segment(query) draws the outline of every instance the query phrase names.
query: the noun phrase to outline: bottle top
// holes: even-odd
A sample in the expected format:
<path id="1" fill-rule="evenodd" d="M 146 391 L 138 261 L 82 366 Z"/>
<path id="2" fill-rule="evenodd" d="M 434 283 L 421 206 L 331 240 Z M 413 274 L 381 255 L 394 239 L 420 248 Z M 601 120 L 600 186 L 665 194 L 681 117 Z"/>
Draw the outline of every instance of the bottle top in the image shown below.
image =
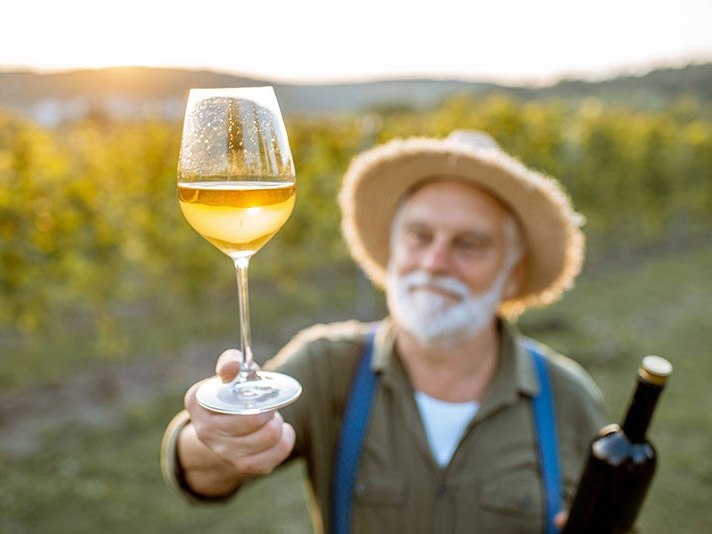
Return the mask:
<path id="1" fill-rule="evenodd" d="M 644 357 L 639 372 L 640 378 L 653 385 L 664 386 L 673 369 L 672 364 L 667 360 L 661 357 L 653 355 Z"/>

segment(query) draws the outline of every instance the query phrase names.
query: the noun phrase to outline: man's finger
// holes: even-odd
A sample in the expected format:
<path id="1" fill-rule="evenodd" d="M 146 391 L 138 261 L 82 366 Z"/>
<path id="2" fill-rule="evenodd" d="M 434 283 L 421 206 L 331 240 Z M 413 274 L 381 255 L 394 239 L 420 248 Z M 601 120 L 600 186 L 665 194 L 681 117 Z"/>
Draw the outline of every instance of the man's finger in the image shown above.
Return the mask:
<path id="1" fill-rule="evenodd" d="M 240 351 L 236 349 L 228 349 L 221 354 L 218 359 L 216 365 L 216 374 L 220 377 L 223 382 L 230 382 L 236 377 L 240 370 L 241 365 L 242 355 Z"/>

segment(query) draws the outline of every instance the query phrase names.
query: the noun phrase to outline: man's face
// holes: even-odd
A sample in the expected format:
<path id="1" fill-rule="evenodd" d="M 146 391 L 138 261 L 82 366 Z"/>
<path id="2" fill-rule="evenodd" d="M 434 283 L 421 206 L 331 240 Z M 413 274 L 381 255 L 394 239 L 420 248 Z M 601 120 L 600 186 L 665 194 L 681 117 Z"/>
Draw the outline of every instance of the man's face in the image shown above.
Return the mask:
<path id="1" fill-rule="evenodd" d="M 389 265 L 388 302 L 395 319 L 414 335 L 427 342 L 446 337 L 454 340 L 475 333 L 493 320 L 501 297 L 516 291 L 516 282 L 509 275 L 511 271 L 511 257 L 506 225 L 510 217 L 503 205 L 487 193 L 466 184 L 450 181 L 438 181 L 426 185 L 414 192 L 401 209 L 394 227 Z"/>

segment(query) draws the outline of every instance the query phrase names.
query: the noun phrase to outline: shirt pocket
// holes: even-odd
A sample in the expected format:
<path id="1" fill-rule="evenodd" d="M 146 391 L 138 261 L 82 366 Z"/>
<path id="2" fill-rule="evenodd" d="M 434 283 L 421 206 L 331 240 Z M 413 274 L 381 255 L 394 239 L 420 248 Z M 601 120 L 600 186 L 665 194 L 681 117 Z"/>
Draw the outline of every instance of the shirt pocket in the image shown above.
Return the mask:
<path id="1" fill-rule="evenodd" d="M 542 532 L 543 527 L 544 503 L 541 483 L 538 471 L 531 469 L 521 469 L 516 471 L 503 472 L 492 476 L 480 482 L 480 486 L 482 530 L 477 530 L 482 532 L 531 533 Z"/>
<path id="2" fill-rule="evenodd" d="M 403 532 L 403 512 L 406 500 L 407 486 L 405 479 L 400 477 L 377 474 L 364 478 L 360 478 L 354 486 L 353 503 L 353 518 L 354 532 L 387 532 L 391 533 Z"/>
<path id="3" fill-rule="evenodd" d="M 354 500 L 358 505 L 369 506 L 401 506 L 405 502 L 406 488 L 406 483 L 404 478 L 400 477 L 383 475 L 373 475 L 359 479 L 354 486 Z"/>

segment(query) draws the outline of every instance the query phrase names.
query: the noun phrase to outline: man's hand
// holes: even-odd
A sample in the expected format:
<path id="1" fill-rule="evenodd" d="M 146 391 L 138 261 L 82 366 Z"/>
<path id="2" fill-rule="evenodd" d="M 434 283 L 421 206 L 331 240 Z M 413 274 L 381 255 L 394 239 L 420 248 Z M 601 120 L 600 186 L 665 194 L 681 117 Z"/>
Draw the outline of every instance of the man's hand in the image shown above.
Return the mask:
<path id="1" fill-rule="evenodd" d="M 554 524 L 560 531 L 564 527 L 567 521 L 568 517 L 568 512 L 566 511 L 559 511 L 554 517 Z"/>
<path id="2" fill-rule="evenodd" d="M 241 483 L 247 477 L 268 474 L 288 457 L 294 447 L 295 433 L 291 425 L 284 422 L 279 412 L 275 411 L 252 415 L 230 415 L 209 411 L 198 404 L 195 394 L 200 382 L 190 388 L 185 396 L 185 406 L 191 417 L 191 423 L 182 432 L 178 442 L 178 455 L 185 474 L 186 481 L 196 493 L 208 496 L 227 494 Z M 236 350 L 227 350 L 219 357 L 216 367 L 216 372 L 224 382 L 230 382 L 240 370 L 240 353 Z"/>

